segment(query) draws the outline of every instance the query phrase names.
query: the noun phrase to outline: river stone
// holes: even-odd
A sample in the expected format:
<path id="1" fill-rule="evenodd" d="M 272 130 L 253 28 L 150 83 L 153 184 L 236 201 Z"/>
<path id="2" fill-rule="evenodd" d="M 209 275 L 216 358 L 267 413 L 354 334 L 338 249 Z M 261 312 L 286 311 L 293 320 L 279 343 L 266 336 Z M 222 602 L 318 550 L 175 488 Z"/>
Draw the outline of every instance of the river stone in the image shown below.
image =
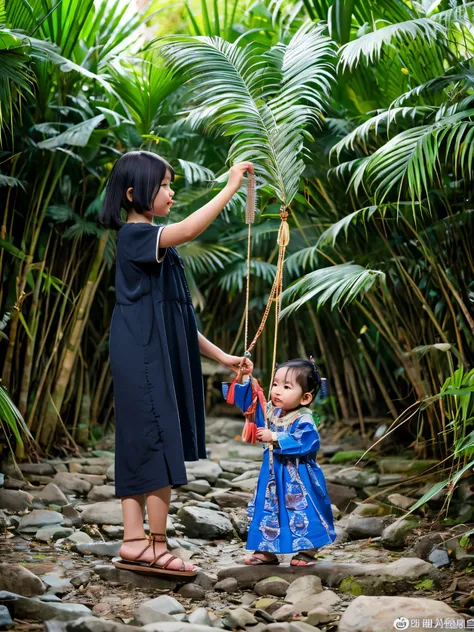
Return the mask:
<path id="1" fill-rule="evenodd" d="M 7 607 L 1 604 L 0 609 L 0 629 L 5 629 L 13 625 L 13 621 L 11 618 L 9 611 Z"/>
<path id="2" fill-rule="evenodd" d="M 55 474 L 55 470 L 53 466 L 49 464 L 45 463 L 24 463 L 19 465 L 19 469 L 25 474 L 32 474 L 39 475 L 50 476 Z"/>
<path id="3" fill-rule="evenodd" d="M 48 483 L 41 492 L 39 496 L 41 500 L 49 504 L 53 504 L 57 505 L 62 506 L 68 505 L 68 500 L 64 494 L 55 483 Z"/>
<path id="4" fill-rule="evenodd" d="M 286 593 L 285 601 L 293 604 L 303 599 L 322 592 L 323 588 L 322 587 L 321 579 L 318 577 L 308 575 L 300 577 L 291 583 Z"/>
<path id="5" fill-rule="evenodd" d="M 190 614 L 188 616 L 188 621 L 190 624 L 211 626 L 212 625 L 210 617 L 208 612 L 206 608 L 200 607 L 195 610 Z"/>
<path id="6" fill-rule="evenodd" d="M 228 609 L 223 611 L 222 615 L 221 620 L 225 627 L 233 630 L 246 628 L 246 626 L 253 626 L 258 623 L 257 619 L 248 611 L 241 607 L 239 607 L 232 610 Z"/>
<path id="7" fill-rule="evenodd" d="M 39 509 L 36 509 L 21 518 L 18 528 L 19 531 L 30 533 L 36 533 L 41 527 L 45 526 L 58 525 L 63 523 L 64 519 L 63 515 L 58 512 Z"/>
<path id="8" fill-rule="evenodd" d="M 238 482 L 234 481 L 229 482 L 230 488 L 242 490 L 245 492 L 253 492 L 257 486 L 258 480 L 258 476 L 254 476 Z"/>
<path id="9" fill-rule="evenodd" d="M 100 502 L 86 507 L 82 513 L 82 518 L 84 523 L 101 525 L 105 524 L 110 525 L 123 525 L 123 519 L 121 505 L 120 501 L 110 501 L 108 502 Z"/>
<path id="10" fill-rule="evenodd" d="M 326 608 L 319 606 L 308 612 L 307 621 L 308 624 L 314 626 L 321 624 L 329 623 L 334 620 L 334 615 L 331 614 Z"/>
<path id="11" fill-rule="evenodd" d="M 378 466 L 382 474 L 413 473 L 415 472 L 420 473 L 440 464 L 438 460 L 433 460 L 401 459 L 397 457 L 386 457 L 378 460 Z"/>
<path id="12" fill-rule="evenodd" d="M 279 597 L 283 597 L 286 595 L 290 585 L 287 581 L 277 576 L 274 576 L 263 579 L 256 583 L 254 587 L 254 591 L 257 595 L 262 596 L 269 595 Z"/>
<path id="13" fill-rule="evenodd" d="M 27 569 L 20 565 L 6 564 L 1 563 L 0 566 L 0 591 L 7 590 L 26 597 L 30 597 L 40 595 L 46 591 L 46 587 L 41 579 Z"/>
<path id="14" fill-rule="evenodd" d="M 11 526 L 11 522 L 9 517 L 5 512 L 5 511 L 0 509 L 0 528 L 1 530 L 6 529 Z"/>
<path id="15" fill-rule="evenodd" d="M 73 590 L 73 586 L 67 578 L 61 577 L 56 573 L 52 572 L 51 573 L 47 573 L 41 577 L 42 581 L 48 586 L 50 587 L 50 591 L 60 595 L 65 594 Z"/>
<path id="16" fill-rule="evenodd" d="M 201 459 L 198 461 L 186 462 L 186 471 L 193 475 L 194 479 L 204 479 L 211 483 L 215 483 L 222 470 L 219 464 L 205 459 Z"/>
<path id="17" fill-rule="evenodd" d="M 77 544 L 88 544 L 93 542 L 93 541 L 92 537 L 88 535 L 88 534 L 82 531 L 76 531 L 69 536 L 68 535 L 68 540 Z"/>
<path id="18" fill-rule="evenodd" d="M 82 617 L 76 621 L 67 624 L 65 631 L 68 632 L 140 632 L 142 628 L 127 625 L 113 621 L 101 619 L 91 616 L 89 617 Z M 61 630 L 52 629 L 51 632 L 62 632 Z"/>
<path id="19" fill-rule="evenodd" d="M 351 539 L 355 540 L 381 536 L 385 528 L 391 520 L 386 517 L 371 517 L 355 516 L 351 514 L 345 526 L 345 528 Z"/>
<path id="20" fill-rule="evenodd" d="M 180 521 L 185 526 L 187 537 L 199 537 L 207 539 L 223 539 L 233 534 L 233 528 L 232 524 L 226 515 L 221 513 L 198 507 L 190 507 L 184 506 L 179 510 L 177 515 Z"/>
<path id="21" fill-rule="evenodd" d="M 54 482 L 64 493 L 70 493 L 72 492 L 82 494 L 87 494 L 92 487 L 92 483 L 81 478 L 79 474 L 60 472 L 55 475 Z"/>
<path id="22" fill-rule="evenodd" d="M 134 614 L 136 621 L 142 625 L 146 625 L 152 623 L 171 622 L 175 622 L 176 620 L 173 616 L 154 607 L 152 603 L 156 600 L 150 600 L 140 604 Z"/>
<path id="23" fill-rule="evenodd" d="M 208 493 L 211 489 L 211 485 L 207 480 L 203 479 L 199 480 L 200 479 L 189 482 L 179 489 L 186 491 L 193 492 L 204 495 Z"/>
<path id="24" fill-rule="evenodd" d="M 106 475 L 107 479 L 111 481 L 115 481 L 115 464 L 113 463 L 107 468 Z"/>
<path id="25" fill-rule="evenodd" d="M 238 591 L 239 587 L 237 580 L 233 577 L 227 577 L 215 583 L 214 589 L 217 591 L 222 591 L 228 593 L 234 593 Z"/>
<path id="26" fill-rule="evenodd" d="M 236 460 L 228 459 L 230 460 L 221 459 L 219 463 L 221 468 L 224 472 L 228 472 L 236 475 L 240 475 L 250 470 L 255 470 L 255 462 L 248 460 Z"/>
<path id="27" fill-rule="evenodd" d="M 72 503 L 62 507 L 62 515 L 70 521 L 71 526 L 77 527 L 81 527 L 83 524 L 83 520 L 81 515 L 75 508 L 75 507 Z"/>
<path id="28" fill-rule="evenodd" d="M 142 603 L 139 609 L 141 612 L 142 624 L 152 623 L 162 621 L 162 619 L 153 619 L 153 615 L 156 611 L 161 614 L 164 613 L 169 615 L 185 613 L 185 608 L 175 599 L 169 595 L 160 595 L 159 597 Z M 150 620 L 146 621 L 143 621 L 143 613 L 148 613 Z"/>
<path id="29" fill-rule="evenodd" d="M 94 567 L 94 572 L 103 580 L 117 583 L 125 586 L 129 585 L 138 588 L 157 590 L 170 590 L 172 591 L 176 589 L 176 582 L 171 581 L 173 576 L 170 576 L 170 580 L 165 579 L 164 576 L 142 574 L 131 571 L 116 568 L 112 565 L 105 565 L 99 565 Z"/>
<path id="30" fill-rule="evenodd" d="M 205 597 L 206 591 L 200 586 L 194 583 L 186 583 L 178 590 L 178 594 L 182 597 L 197 601 L 197 600 L 201 600 Z"/>
<path id="31" fill-rule="evenodd" d="M 66 538 L 73 534 L 74 530 L 70 528 L 66 527 L 57 526 L 53 525 L 54 526 L 47 526 L 43 527 L 36 532 L 35 539 L 44 542 L 55 541 L 61 538 Z"/>
<path id="32" fill-rule="evenodd" d="M 79 552 L 85 555 L 90 555 L 90 554 L 101 557 L 110 557 L 112 558 L 118 556 L 121 546 L 121 542 L 117 542 L 113 541 L 109 542 L 103 542 L 99 541 L 99 542 L 82 543 L 78 543 L 76 547 Z"/>
<path id="33" fill-rule="evenodd" d="M 216 632 L 216 628 L 205 625 L 197 625 L 179 621 L 171 622 L 154 623 L 148 624 L 141 629 L 142 632 Z"/>
<path id="34" fill-rule="evenodd" d="M 368 517 L 373 517 L 379 515 L 383 515 L 384 511 L 383 507 L 379 505 L 370 503 L 362 503 L 356 506 L 350 515 L 354 515 Z"/>
<path id="35" fill-rule="evenodd" d="M 349 606 L 343 614 L 339 622 L 338 632 L 393 632 L 395 620 L 399 620 L 402 627 L 396 628 L 402 630 L 419 630 L 420 623 L 416 627 L 410 624 L 411 619 L 417 622 L 432 621 L 430 627 L 435 628 L 437 619 L 450 619 L 456 621 L 463 621 L 463 628 L 465 619 L 444 602 L 424 598 L 373 596 L 358 596 Z M 408 625 L 404 626 L 404 618 Z"/>
<path id="36" fill-rule="evenodd" d="M 412 519 L 401 519 L 391 524 L 384 529 L 382 533 L 382 544 L 389 548 L 394 548 L 403 547 L 405 544 L 408 536 L 417 525 L 417 521 Z"/>
<path id="37" fill-rule="evenodd" d="M 252 494 L 243 492 L 222 490 L 224 491 L 216 491 L 210 496 L 211 500 L 222 508 L 246 508 L 252 497 Z"/>
<path id="38" fill-rule="evenodd" d="M 90 581 L 91 577 L 91 571 L 89 570 L 84 570 L 70 579 L 70 583 L 75 587 L 79 587 L 86 584 Z"/>
<path id="39" fill-rule="evenodd" d="M 19 490 L 0 488 L 0 509 L 4 509 L 15 513 L 27 510 L 31 505 L 34 497 L 26 492 Z"/>
<path id="40" fill-rule="evenodd" d="M 93 486 L 91 490 L 87 496 L 88 500 L 95 501 L 107 501 L 115 497 L 115 485 L 103 485 L 101 486 Z"/>
<path id="41" fill-rule="evenodd" d="M 403 510 L 407 510 L 417 502 L 415 498 L 408 497 L 401 494 L 396 493 L 388 496 L 388 501 L 394 506 Z"/>
<path id="42" fill-rule="evenodd" d="M 328 481 L 326 483 L 328 494 L 330 498 L 331 503 L 337 506 L 340 510 L 344 512 L 348 510 L 351 506 L 351 502 L 357 496 L 356 491 L 352 487 L 334 484 Z"/>
<path id="43" fill-rule="evenodd" d="M 379 474 L 356 468 L 344 468 L 343 470 L 334 473 L 328 476 L 327 480 L 328 480 L 332 483 L 361 489 L 368 486 L 377 486 L 379 481 Z"/>
<path id="44" fill-rule="evenodd" d="M 21 619 L 30 619 L 44 621 L 55 619 L 62 621 L 73 621 L 81 616 L 90 615 L 92 610 L 81 604 L 71 603 L 59 603 L 43 602 L 38 599 L 25 597 L 6 591 L 0 591 L 0 604 L 5 606 L 8 602 L 8 607 L 14 618 Z"/>

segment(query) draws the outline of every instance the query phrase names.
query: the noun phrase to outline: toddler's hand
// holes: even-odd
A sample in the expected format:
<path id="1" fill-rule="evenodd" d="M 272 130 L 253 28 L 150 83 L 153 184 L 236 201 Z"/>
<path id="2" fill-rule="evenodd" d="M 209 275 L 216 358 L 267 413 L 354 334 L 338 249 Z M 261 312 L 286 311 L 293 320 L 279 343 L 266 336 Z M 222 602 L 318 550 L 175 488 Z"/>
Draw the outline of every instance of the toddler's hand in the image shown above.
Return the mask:
<path id="1" fill-rule="evenodd" d="M 272 434 L 271 430 L 262 428 L 258 428 L 256 434 L 257 440 L 261 442 L 268 442 L 268 443 L 272 441 Z"/>
<path id="2" fill-rule="evenodd" d="M 243 178 L 246 172 L 254 173 L 254 168 L 252 162 L 243 162 L 232 166 L 229 172 L 229 178 L 227 186 L 232 189 L 234 193 L 238 191 L 241 187 Z"/>

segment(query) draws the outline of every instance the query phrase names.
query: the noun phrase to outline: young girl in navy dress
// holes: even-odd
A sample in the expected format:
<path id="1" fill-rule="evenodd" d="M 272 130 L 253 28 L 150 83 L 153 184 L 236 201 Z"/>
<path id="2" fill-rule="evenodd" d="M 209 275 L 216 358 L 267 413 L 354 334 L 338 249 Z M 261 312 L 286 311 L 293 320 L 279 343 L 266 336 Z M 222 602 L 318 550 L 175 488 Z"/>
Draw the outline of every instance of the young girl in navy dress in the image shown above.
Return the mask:
<path id="1" fill-rule="evenodd" d="M 144 572 L 190 576 L 197 574 L 197 568 L 168 553 L 166 538 L 166 525 L 172 486 L 187 484 L 185 462 L 206 457 L 204 430 L 204 398 L 200 353 L 212 358 L 236 373 L 243 362 L 245 374 L 252 370 L 252 362 L 225 353 L 198 332 L 194 311 L 181 260 L 175 247 L 198 237 L 217 217 L 240 187 L 246 171 L 253 173 L 253 165 L 247 162 L 232 166 L 227 186 L 207 204 L 182 221 L 164 226 L 153 223 L 153 217 L 166 218 L 173 203 L 174 192 L 171 187 L 175 172 L 168 163 L 154 153 L 138 151 L 126 154 L 117 161 L 110 176 L 101 217 L 102 221 L 118 231 L 116 262 L 116 304 L 112 319 L 110 337 L 110 357 L 114 386 L 116 438 L 115 483 L 117 496 L 121 497 L 124 525 L 124 537 L 119 559 L 113 561 L 117 567 Z M 151 534 L 146 536 L 143 523 L 145 503 Z"/>
<path id="2" fill-rule="evenodd" d="M 314 565 L 318 549 L 334 541 L 336 537 L 330 500 L 327 493 L 324 476 L 315 459 L 320 445 L 319 435 L 309 406 L 321 387 L 321 379 L 313 360 L 296 359 L 283 363 L 277 368 L 271 390 L 271 400 L 267 407 L 267 418 L 270 428 L 257 428 L 257 439 L 267 444 L 254 498 L 249 504 L 249 516 L 251 520 L 246 548 L 256 551 L 245 563 L 252 565 L 279 564 L 276 554 L 293 554 L 291 565 L 306 566 Z M 271 443 L 274 449 L 269 449 Z"/>

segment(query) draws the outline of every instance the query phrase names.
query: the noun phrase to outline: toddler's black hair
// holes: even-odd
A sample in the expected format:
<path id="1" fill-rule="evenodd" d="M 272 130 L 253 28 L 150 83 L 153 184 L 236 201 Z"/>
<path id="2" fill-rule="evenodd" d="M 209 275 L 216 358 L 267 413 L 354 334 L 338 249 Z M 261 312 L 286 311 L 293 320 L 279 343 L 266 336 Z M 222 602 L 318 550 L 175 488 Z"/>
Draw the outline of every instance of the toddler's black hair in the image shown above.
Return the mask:
<path id="1" fill-rule="evenodd" d="M 115 163 L 108 181 L 104 202 L 100 216 L 101 223 L 117 230 L 123 226 L 122 209 L 128 212 L 132 209 L 141 214 L 151 209 L 155 198 L 158 193 L 162 182 L 168 170 L 173 181 L 175 172 L 168 162 L 156 154 L 146 151 L 133 151 L 125 154 Z M 128 201 L 126 193 L 131 186 L 133 190 L 133 202 Z"/>
<path id="2" fill-rule="evenodd" d="M 300 358 L 295 359 L 284 362 L 276 366 L 276 371 L 283 368 L 290 370 L 294 373 L 296 381 L 303 391 L 303 393 L 310 393 L 313 401 L 321 388 L 322 380 L 316 365 L 312 359 L 308 360 Z"/>

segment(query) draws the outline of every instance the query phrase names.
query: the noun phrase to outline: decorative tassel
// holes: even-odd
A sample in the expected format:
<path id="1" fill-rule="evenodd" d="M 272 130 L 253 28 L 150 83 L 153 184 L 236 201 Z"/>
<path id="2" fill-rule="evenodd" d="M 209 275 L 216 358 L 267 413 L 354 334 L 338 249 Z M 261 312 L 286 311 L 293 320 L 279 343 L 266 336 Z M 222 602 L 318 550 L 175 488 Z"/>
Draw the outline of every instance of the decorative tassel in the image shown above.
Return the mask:
<path id="1" fill-rule="evenodd" d="M 278 235 L 278 243 L 280 247 L 286 247 L 289 243 L 290 238 L 290 234 L 289 227 L 287 221 L 288 216 L 288 212 L 284 210 L 280 212 L 281 224 Z"/>

